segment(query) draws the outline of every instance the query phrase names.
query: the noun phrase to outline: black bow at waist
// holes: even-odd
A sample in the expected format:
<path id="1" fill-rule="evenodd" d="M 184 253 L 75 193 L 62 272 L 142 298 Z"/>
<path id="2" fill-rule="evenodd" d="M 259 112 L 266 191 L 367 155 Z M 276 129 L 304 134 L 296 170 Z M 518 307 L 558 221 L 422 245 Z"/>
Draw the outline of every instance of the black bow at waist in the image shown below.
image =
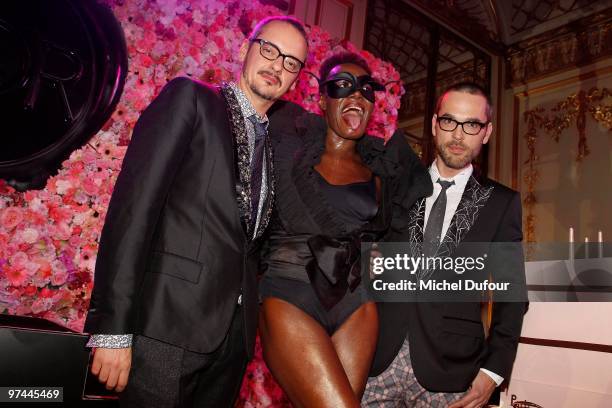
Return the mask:
<path id="1" fill-rule="evenodd" d="M 295 279 L 310 283 L 322 305 L 328 310 L 338 303 L 348 291 L 354 292 L 361 282 L 361 242 L 375 242 L 376 236 L 368 232 L 360 232 L 336 238 L 324 235 L 311 235 L 307 234 L 278 237 L 273 236 L 269 238 L 269 251 L 264 257 L 264 263 L 267 269 L 266 273 L 276 277 Z"/>
<path id="2" fill-rule="evenodd" d="M 313 255 L 313 259 L 307 263 L 306 268 L 312 286 L 319 299 L 325 308 L 329 310 L 341 300 L 348 290 L 352 292 L 358 287 L 361 281 L 360 265 L 361 255 L 361 243 L 365 237 L 355 234 L 346 237 L 334 238 L 323 235 L 315 235 L 309 238 L 307 243 Z"/>

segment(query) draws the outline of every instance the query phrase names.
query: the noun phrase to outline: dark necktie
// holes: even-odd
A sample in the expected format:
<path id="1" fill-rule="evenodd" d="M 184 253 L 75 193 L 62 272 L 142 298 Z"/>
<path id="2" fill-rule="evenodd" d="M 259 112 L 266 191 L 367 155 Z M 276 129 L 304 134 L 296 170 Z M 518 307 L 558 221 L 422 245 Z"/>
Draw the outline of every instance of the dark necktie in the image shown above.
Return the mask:
<path id="1" fill-rule="evenodd" d="M 265 124 L 260 122 L 255 114 L 248 117 L 248 118 L 253 124 L 255 132 L 255 138 L 254 149 L 251 164 L 251 229 L 253 232 L 256 225 L 261 191 L 264 152 L 265 138 L 267 132 Z"/>
<path id="2" fill-rule="evenodd" d="M 441 241 L 441 237 L 447 202 L 447 198 L 446 191 L 450 186 L 455 184 L 454 181 L 446 181 L 439 179 L 436 181 L 441 185 L 442 189 L 432 207 L 428 219 L 423 236 L 423 252 L 425 256 L 435 256 L 436 253 Z"/>

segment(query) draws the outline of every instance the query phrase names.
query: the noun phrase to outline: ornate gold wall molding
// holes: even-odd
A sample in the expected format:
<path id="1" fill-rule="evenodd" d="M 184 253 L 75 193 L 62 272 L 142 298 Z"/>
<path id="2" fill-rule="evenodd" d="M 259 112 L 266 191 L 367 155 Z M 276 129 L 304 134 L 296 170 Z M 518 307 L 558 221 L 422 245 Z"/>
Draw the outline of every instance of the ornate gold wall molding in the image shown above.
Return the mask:
<path id="1" fill-rule="evenodd" d="M 538 136 L 537 129 L 541 127 L 545 119 L 542 115 L 545 109 L 538 107 L 532 110 L 526 111 L 523 114 L 524 122 L 527 122 L 527 131 L 523 136 L 526 142 L 529 153 L 527 158 L 524 163 L 528 166 L 523 179 L 527 186 L 527 193 L 523 199 L 523 205 L 526 210 L 525 219 L 525 238 L 526 242 L 530 243 L 535 241 L 535 224 L 534 207 L 537 201 L 535 194 L 535 185 L 539 177 L 535 164 L 539 158 L 536 153 L 536 143 Z"/>
<path id="2" fill-rule="evenodd" d="M 587 93 L 583 89 L 577 93 L 572 94 L 562 101 L 557 103 L 551 110 L 551 114 L 543 123 L 543 127 L 556 142 L 558 143 L 561 132 L 571 126 L 575 121 L 579 137 L 578 151 L 576 161 L 582 161 L 589 153 L 586 132 L 586 123 L 587 113 L 590 113 L 594 120 L 601 123 L 612 131 L 612 105 L 605 105 L 599 104 L 603 99 L 612 95 L 606 87 L 601 90 L 597 88 L 591 88 Z"/>
<path id="3" fill-rule="evenodd" d="M 612 55 L 612 7 L 605 11 L 575 22 L 557 29 L 518 43 L 508 48 L 506 60 L 507 74 L 506 88 L 511 88 L 570 69 L 590 64 Z"/>
<path id="4" fill-rule="evenodd" d="M 537 107 L 523 112 L 523 119 L 527 126 L 527 130 L 523 136 L 529 153 L 524 163 L 527 167 L 523 179 L 527 187 L 527 193 L 522 201 L 526 210 L 525 220 L 526 242 L 535 242 L 535 222 L 534 207 L 537 202 L 537 198 L 535 194 L 535 187 L 539 177 L 538 172 L 535 165 L 539 158 L 536 152 L 536 144 L 539 132 L 543 131 L 549 135 L 555 142 L 559 141 L 561 133 L 575 122 L 578 133 L 578 150 L 575 162 L 580 163 L 589 153 L 586 131 L 586 121 L 589 114 L 596 122 L 600 123 L 610 131 L 612 131 L 612 105 L 603 105 L 603 99 L 612 97 L 612 93 L 606 88 L 601 89 L 594 87 L 587 92 L 583 90 L 572 94 L 563 100 L 557 103 L 548 111 L 542 107 Z"/>

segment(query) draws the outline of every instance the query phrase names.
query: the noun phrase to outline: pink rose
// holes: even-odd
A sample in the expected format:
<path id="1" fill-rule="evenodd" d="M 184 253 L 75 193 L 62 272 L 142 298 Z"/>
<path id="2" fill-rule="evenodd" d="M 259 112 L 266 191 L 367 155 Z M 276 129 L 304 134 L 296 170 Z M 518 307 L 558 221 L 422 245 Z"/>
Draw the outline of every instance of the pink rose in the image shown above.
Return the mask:
<path id="1" fill-rule="evenodd" d="M 23 303 L 25 304 L 20 304 L 15 308 L 14 313 L 14 314 L 19 315 L 26 315 L 31 314 L 31 308 L 29 304 L 27 303 Z"/>
<path id="2" fill-rule="evenodd" d="M 71 234 L 71 229 L 66 222 L 62 222 L 55 225 L 49 227 L 50 233 L 53 239 L 64 241 L 70 240 Z"/>
<path id="3" fill-rule="evenodd" d="M 98 187 L 94 182 L 93 178 L 89 177 L 83 180 L 82 185 L 83 190 L 89 195 L 93 196 L 94 195 L 98 192 Z"/>
<path id="4" fill-rule="evenodd" d="M 60 286 L 67 282 L 66 281 L 68 276 L 68 274 L 64 271 L 56 271 L 54 270 L 52 275 L 51 278 L 51 284 L 55 286 Z"/>
<path id="5" fill-rule="evenodd" d="M 59 224 L 64 223 L 70 222 L 73 216 L 71 209 L 63 206 L 59 206 L 55 204 L 50 205 L 49 210 L 49 215 L 52 220 Z"/>
<path id="6" fill-rule="evenodd" d="M 0 213 L 0 225 L 7 230 L 11 230 L 20 224 L 23 220 L 23 212 L 21 208 L 17 207 L 10 207 L 3 209 Z"/>
<path id="7" fill-rule="evenodd" d="M 27 243 L 32 244 L 38 240 L 39 234 L 38 230 L 37 230 L 33 228 L 25 228 L 22 233 L 22 237 L 23 241 Z"/>
<path id="8" fill-rule="evenodd" d="M 52 303 L 50 299 L 44 298 L 40 298 L 36 300 L 35 300 L 32 305 L 32 311 L 34 314 L 38 314 L 42 312 L 46 311 L 51 307 Z"/>
<path id="9" fill-rule="evenodd" d="M 12 255 L 9 259 L 11 266 L 15 267 L 16 268 L 21 269 L 25 268 L 28 261 L 28 257 L 25 253 L 20 251 Z"/>

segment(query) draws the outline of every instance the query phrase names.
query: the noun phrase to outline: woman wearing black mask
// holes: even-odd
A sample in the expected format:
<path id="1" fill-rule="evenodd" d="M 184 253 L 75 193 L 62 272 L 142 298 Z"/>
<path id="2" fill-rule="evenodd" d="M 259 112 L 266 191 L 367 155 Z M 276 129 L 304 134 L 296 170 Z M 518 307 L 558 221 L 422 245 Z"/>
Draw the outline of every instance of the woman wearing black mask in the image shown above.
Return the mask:
<path id="1" fill-rule="evenodd" d="M 362 242 L 374 242 L 383 238 L 404 211 L 420 194 L 407 194 L 413 177 L 426 173 L 400 132 L 395 134 L 386 145 L 382 139 L 364 135 L 374 108 L 375 93 L 384 91 L 385 87 L 371 77 L 371 72 L 365 60 L 356 54 L 347 53 L 333 56 L 322 63 L 320 74 L 321 107 L 325 118 L 307 113 L 297 118 L 272 121 L 270 133 L 273 139 L 275 156 L 276 196 L 275 210 L 263 259 L 265 273 L 260 285 L 263 302 L 260 318 L 260 329 L 265 361 L 295 407 L 358 407 L 375 349 L 378 330 L 378 317 L 375 303 L 368 300 L 360 275 L 360 246 Z"/>

